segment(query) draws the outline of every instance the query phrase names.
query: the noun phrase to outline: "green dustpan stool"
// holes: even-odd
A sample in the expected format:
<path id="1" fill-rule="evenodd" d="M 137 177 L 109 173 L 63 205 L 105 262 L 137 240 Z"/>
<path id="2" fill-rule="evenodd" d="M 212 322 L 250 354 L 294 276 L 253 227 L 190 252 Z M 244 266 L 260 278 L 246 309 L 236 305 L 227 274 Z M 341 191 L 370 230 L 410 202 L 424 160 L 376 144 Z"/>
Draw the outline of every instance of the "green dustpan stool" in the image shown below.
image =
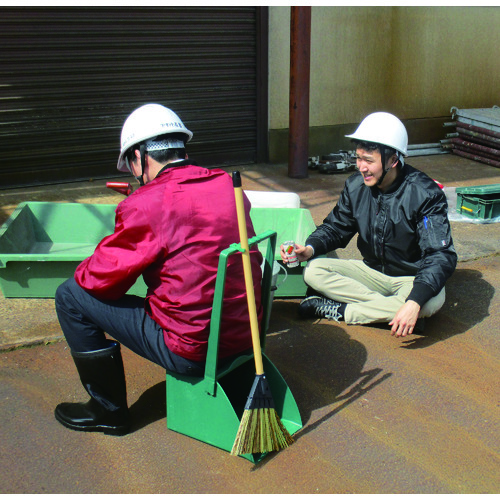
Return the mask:
<path id="1" fill-rule="evenodd" d="M 217 359 L 223 296 L 228 256 L 244 250 L 238 245 L 234 244 L 220 255 L 213 307 L 205 373 L 204 377 L 196 378 L 168 372 L 166 376 L 167 425 L 169 429 L 186 435 L 227 451 L 232 449 L 244 410 L 245 404 L 255 378 L 255 367 L 253 354 L 239 356 L 229 367 L 217 368 Z M 285 381 L 275 366 L 263 352 L 264 371 L 268 380 L 275 405 L 275 409 L 286 429 L 292 435 L 302 428 L 300 413 L 294 398 Z M 262 288 L 262 302 L 264 309 L 262 325 L 267 325 L 270 312 L 271 285 L 276 232 L 268 231 L 249 240 L 250 246 L 265 239 L 270 239 L 267 249 Z M 241 455 L 256 464 L 265 454 Z M 264 350 L 265 333 L 261 327 L 261 345 Z"/>
<path id="2" fill-rule="evenodd" d="M 203 378 L 197 379 L 171 374 L 167 375 L 167 425 L 170 429 L 230 452 L 237 434 L 246 401 L 255 377 L 255 367 L 252 355 L 250 359 L 217 380 L 214 394 L 209 394 L 206 390 Z M 265 354 L 263 354 L 264 369 L 272 392 L 276 410 L 288 432 L 292 435 L 302 427 L 300 414 L 292 394 L 282 376 Z M 265 454 L 241 455 L 256 464 Z"/>

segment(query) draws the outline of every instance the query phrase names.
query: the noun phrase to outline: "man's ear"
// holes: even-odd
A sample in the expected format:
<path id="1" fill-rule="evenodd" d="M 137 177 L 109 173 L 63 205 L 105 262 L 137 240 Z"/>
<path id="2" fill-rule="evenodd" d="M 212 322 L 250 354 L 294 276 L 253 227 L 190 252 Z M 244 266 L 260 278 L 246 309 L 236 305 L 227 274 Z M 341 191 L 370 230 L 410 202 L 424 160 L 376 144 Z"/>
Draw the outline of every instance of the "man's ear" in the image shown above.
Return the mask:
<path id="1" fill-rule="evenodd" d="M 139 161 L 140 164 L 140 152 L 138 149 L 134 149 L 133 151 L 133 155 L 130 159 L 129 162 L 134 162 Z"/>
<path id="2" fill-rule="evenodd" d="M 138 165 L 140 169 L 141 163 L 141 154 L 139 149 L 135 149 L 134 152 L 135 157 L 134 162 L 138 162 Z M 144 163 L 146 163 L 142 166 L 145 168 L 149 165 L 149 156 L 147 152 L 146 153 L 144 159 Z"/>
<path id="3" fill-rule="evenodd" d="M 133 152 L 133 156 L 130 158 L 129 163 L 131 169 L 139 169 L 140 171 L 140 152 L 138 149 L 134 149 Z M 133 175 L 135 175 L 134 171 L 133 173 L 132 171 Z"/>

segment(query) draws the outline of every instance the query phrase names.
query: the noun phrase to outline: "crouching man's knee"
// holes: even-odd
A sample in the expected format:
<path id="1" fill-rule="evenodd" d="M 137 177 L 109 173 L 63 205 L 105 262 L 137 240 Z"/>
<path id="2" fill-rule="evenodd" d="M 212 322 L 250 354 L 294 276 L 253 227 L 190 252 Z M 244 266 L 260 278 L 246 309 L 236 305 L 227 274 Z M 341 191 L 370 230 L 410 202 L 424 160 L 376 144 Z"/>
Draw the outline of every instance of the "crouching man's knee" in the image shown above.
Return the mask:
<path id="1" fill-rule="evenodd" d="M 57 289 L 55 295 L 55 305 L 56 311 L 61 309 L 63 307 L 68 305 L 72 300 L 74 296 L 72 290 L 78 286 L 74 278 L 72 277 L 67 280 L 60 285 Z"/>
<path id="2" fill-rule="evenodd" d="M 432 316 L 440 310 L 444 304 L 446 298 L 444 286 L 442 289 L 436 296 L 432 298 L 426 303 L 422 307 L 419 316 L 423 318 Z"/>
<path id="3" fill-rule="evenodd" d="M 320 258 L 309 261 L 304 269 L 303 278 L 306 284 L 314 289 L 318 289 L 318 288 L 324 281 L 326 275 L 331 272 L 326 268 L 326 263 L 327 259 L 322 259 Z"/>

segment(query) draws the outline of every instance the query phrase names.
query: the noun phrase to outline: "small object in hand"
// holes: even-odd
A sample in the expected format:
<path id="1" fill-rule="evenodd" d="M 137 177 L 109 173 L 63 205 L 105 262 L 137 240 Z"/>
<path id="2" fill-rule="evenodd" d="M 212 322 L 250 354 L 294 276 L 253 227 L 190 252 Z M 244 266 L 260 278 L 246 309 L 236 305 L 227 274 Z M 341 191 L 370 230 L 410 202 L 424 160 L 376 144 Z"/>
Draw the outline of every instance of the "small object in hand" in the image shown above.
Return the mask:
<path id="1" fill-rule="evenodd" d="M 287 267 L 291 268 L 296 267 L 299 265 L 298 259 L 295 252 L 295 245 L 294 241 L 288 241 L 283 244 L 285 251 L 286 255 L 288 256 Z"/>

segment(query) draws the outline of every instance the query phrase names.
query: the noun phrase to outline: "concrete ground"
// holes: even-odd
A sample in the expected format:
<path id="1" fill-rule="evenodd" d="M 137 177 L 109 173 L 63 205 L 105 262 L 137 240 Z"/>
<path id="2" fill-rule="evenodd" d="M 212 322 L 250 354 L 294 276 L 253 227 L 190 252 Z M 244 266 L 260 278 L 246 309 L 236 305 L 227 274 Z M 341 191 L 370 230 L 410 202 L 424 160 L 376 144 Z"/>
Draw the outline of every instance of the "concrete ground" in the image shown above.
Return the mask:
<path id="1" fill-rule="evenodd" d="M 52 299 L 0 299 L 0 493 L 498 493 L 500 489 L 499 397 L 500 325 L 500 224 L 480 224 L 452 221 L 452 230 L 460 262 L 447 286 L 447 300 L 442 310 L 427 321 L 425 335 L 394 339 L 385 325 L 351 326 L 327 320 L 303 321 L 296 316 L 297 299 L 275 299 L 265 351 L 283 375 L 297 401 L 304 425 L 292 446 L 255 464 L 166 428 L 165 370 L 123 349 L 129 400 L 134 421 L 133 431 L 128 436 L 116 437 L 70 431 L 53 418 L 53 409 L 59 402 L 86 400 L 66 344 L 61 335 Z M 323 175 L 311 170 L 307 179 L 289 179 L 286 165 L 251 165 L 237 168 L 242 172 L 244 189 L 297 192 L 317 224 L 327 215 L 349 174 Z M 0 224 L 21 201 L 59 201 L 93 203 L 118 203 L 123 197 L 105 188 L 105 180 L 35 188 L 0 191 Z M 452 155 L 411 158 L 407 161 L 448 187 L 500 183 L 500 170 Z M 346 249 L 337 251 L 339 257 L 358 257 L 354 241 Z"/>

